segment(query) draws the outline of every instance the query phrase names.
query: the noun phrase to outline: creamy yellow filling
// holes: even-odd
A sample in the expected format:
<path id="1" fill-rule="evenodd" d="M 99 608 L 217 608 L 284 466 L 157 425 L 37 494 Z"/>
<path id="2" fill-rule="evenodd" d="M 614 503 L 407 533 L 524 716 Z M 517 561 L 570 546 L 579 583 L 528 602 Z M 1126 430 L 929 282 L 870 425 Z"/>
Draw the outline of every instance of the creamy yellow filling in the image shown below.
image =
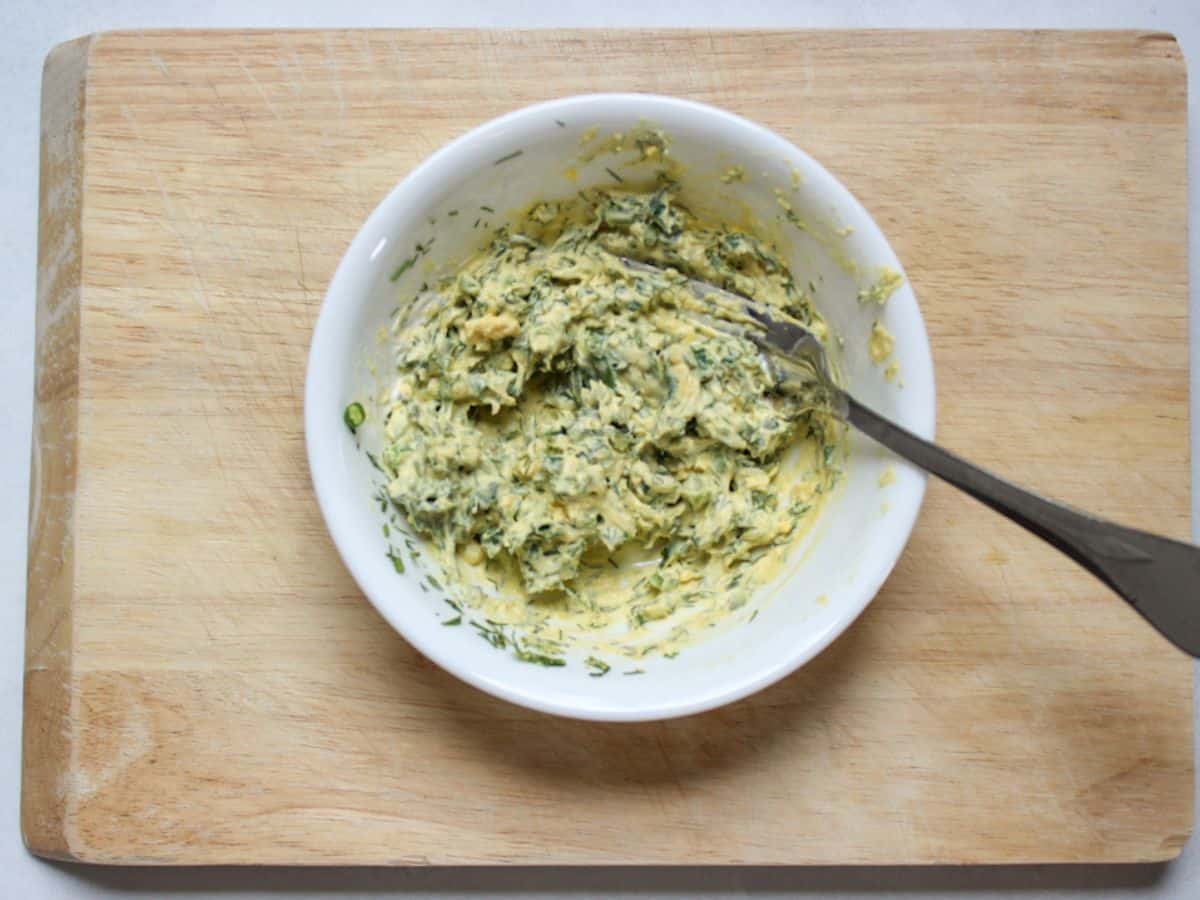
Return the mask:
<path id="1" fill-rule="evenodd" d="M 745 232 L 698 220 L 680 203 L 673 183 L 585 192 L 566 203 L 539 203 L 439 285 L 421 320 L 396 326 L 396 372 L 382 458 L 391 499 L 430 543 L 461 599 L 502 623 L 522 625 L 556 648 L 586 633 L 637 654 L 671 650 L 739 607 L 768 579 L 814 516 L 836 479 L 842 430 L 821 407 L 817 391 L 782 389 L 750 340 L 705 325 L 713 308 L 687 285 L 686 275 L 732 290 L 787 313 L 825 339 L 826 326 L 774 247 Z M 654 263 L 662 272 L 631 270 L 620 257 Z"/>

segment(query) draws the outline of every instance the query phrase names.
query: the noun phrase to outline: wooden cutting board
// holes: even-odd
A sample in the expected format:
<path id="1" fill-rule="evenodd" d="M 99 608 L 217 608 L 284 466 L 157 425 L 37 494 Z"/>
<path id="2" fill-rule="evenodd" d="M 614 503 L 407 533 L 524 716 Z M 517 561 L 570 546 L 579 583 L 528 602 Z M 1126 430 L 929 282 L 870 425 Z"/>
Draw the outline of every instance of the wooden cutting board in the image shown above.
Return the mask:
<path id="1" fill-rule="evenodd" d="M 1187 318 L 1184 61 L 1167 34 L 1073 32 L 261 32 L 118 32 L 62 45 L 48 57 L 44 81 L 36 400 L 25 698 L 23 829 L 31 849 L 46 856 L 105 863 L 986 863 L 1160 860 L 1175 856 L 1191 830 L 1193 795 L 1191 665 L 1104 588 L 1053 551 L 954 491 L 935 483 L 901 565 L 861 621 L 801 673 L 743 703 L 687 720 L 628 726 L 562 721 L 512 707 L 468 688 L 422 659 L 371 610 L 336 557 L 311 494 L 300 426 L 305 357 L 324 286 L 360 222 L 395 181 L 440 144 L 487 118 L 532 101 L 593 90 L 654 90 L 718 104 L 767 124 L 824 162 L 873 210 L 907 267 L 930 328 L 938 375 L 940 439 L 982 463 L 1081 507 L 1178 537 L 1188 537 Z"/>

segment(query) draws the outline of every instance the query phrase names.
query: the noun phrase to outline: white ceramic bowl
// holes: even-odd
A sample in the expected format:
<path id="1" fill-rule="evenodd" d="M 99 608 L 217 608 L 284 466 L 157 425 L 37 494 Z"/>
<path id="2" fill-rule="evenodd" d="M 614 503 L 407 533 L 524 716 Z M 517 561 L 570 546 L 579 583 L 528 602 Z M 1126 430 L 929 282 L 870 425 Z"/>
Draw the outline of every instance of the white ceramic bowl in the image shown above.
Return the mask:
<path id="1" fill-rule="evenodd" d="M 636 678 L 620 674 L 635 664 L 618 664 L 604 677 L 591 677 L 578 658 L 557 669 L 524 663 L 482 641 L 473 628 L 442 626 L 451 611 L 433 589 L 423 588 L 420 564 L 399 575 L 390 560 L 379 506 L 371 500 L 381 478 L 357 445 L 379 440 L 369 421 L 355 440 L 341 422 L 344 408 L 377 389 L 376 372 L 388 372 L 389 350 L 378 337 L 402 294 L 411 295 L 420 282 L 463 261 L 506 214 L 539 199 L 563 197 L 592 184 L 612 184 L 607 157 L 579 165 L 581 137 L 594 128 L 601 136 L 647 123 L 668 133 L 673 157 L 682 164 L 685 202 L 728 220 L 751 216 L 777 237 L 797 278 L 815 282 L 816 304 L 844 345 L 839 366 L 854 395 L 922 436 L 933 436 L 935 401 L 931 354 L 915 297 L 906 282 L 882 308 L 856 300 L 857 291 L 875 281 L 882 267 L 903 271 L 878 226 L 849 192 L 818 163 L 769 130 L 717 108 L 655 95 L 581 95 L 528 107 L 486 123 L 437 151 L 396 186 L 364 224 L 336 270 L 314 331 L 306 382 L 305 429 L 313 483 L 330 533 L 354 579 L 385 619 L 419 651 L 461 679 L 500 698 L 550 713 L 589 719 L 633 721 L 674 717 L 703 711 L 744 697 L 786 676 L 811 659 L 853 622 L 880 589 L 908 539 L 924 495 L 924 476 L 858 435 L 852 437 L 845 477 L 786 566 L 787 575 L 755 597 L 758 616 L 688 648 L 676 658 L 646 660 Z M 877 317 L 894 336 L 900 375 L 889 381 L 867 353 L 868 333 Z M 437 236 L 431 250 L 394 283 L 389 279 L 415 249 Z M 808 227 L 807 233 L 781 221 L 779 196 L 784 196 Z M 717 175 L 736 163 L 747 172 L 744 181 L 723 184 Z M 895 480 L 879 484 L 889 465 Z"/>

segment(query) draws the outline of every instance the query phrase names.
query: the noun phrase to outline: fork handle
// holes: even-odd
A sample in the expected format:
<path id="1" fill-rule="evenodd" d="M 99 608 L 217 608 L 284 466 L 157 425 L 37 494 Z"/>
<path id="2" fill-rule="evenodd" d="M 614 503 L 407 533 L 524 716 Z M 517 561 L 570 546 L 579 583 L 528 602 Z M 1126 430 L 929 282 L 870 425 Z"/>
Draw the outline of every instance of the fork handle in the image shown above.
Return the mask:
<path id="1" fill-rule="evenodd" d="M 1026 491 L 909 432 L 847 395 L 845 399 L 846 421 L 888 449 L 979 500 L 1065 553 L 1112 588 L 1172 643 L 1194 657 L 1200 657 L 1200 548 L 1102 520 Z"/>

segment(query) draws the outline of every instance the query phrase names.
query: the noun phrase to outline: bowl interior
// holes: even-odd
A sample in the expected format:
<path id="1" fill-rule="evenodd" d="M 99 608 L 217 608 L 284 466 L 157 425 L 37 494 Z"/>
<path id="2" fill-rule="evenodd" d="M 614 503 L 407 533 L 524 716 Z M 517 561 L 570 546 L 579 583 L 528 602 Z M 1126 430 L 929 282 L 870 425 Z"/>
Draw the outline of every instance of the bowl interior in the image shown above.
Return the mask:
<path id="1" fill-rule="evenodd" d="M 823 168 L 776 135 L 728 113 L 686 102 L 642 95 L 600 95 L 543 103 L 491 122 L 439 151 L 402 182 L 370 217 L 338 268 L 315 331 L 306 388 L 306 430 L 314 484 L 331 533 L 355 579 L 386 619 L 423 653 L 468 682 L 501 697 L 546 711 L 588 718 L 635 720 L 690 714 L 743 696 L 787 674 L 820 651 L 860 613 L 882 584 L 906 542 L 923 497 L 924 477 L 860 436 L 852 435 L 845 474 L 808 535 L 798 544 L 778 580 L 761 591 L 752 605 L 753 619 L 723 628 L 671 659 L 609 659 L 613 669 L 601 678 L 571 656 L 561 669 L 532 665 L 490 645 L 472 627 L 443 625 L 455 616 L 422 562 L 413 560 L 395 531 L 385 537 L 378 494 L 383 478 L 363 451 L 381 444 L 375 415 L 353 437 L 341 422 L 345 406 L 356 399 L 371 408 L 391 369 L 391 349 L 382 329 L 424 282 L 452 269 L 485 242 L 488 234 L 534 200 L 566 198 L 583 187 L 615 184 L 610 169 L 632 182 L 650 175 L 655 166 L 635 163 L 637 152 L 605 153 L 588 162 L 586 152 L 614 133 L 652 126 L 667 134 L 686 205 L 710 217 L 750 228 L 777 241 L 798 280 L 812 283 L 817 305 L 840 340 L 836 359 L 845 383 L 858 398 L 921 435 L 933 435 L 934 391 L 930 353 L 917 303 L 906 280 L 883 307 L 856 298 L 886 270 L 903 271 L 880 231 L 857 201 Z M 876 319 L 895 337 L 897 370 L 890 379 L 868 353 L 868 339 Z M 741 180 L 721 179 L 735 165 L 745 173 Z M 397 572 L 392 557 L 405 559 L 405 572 Z"/>

